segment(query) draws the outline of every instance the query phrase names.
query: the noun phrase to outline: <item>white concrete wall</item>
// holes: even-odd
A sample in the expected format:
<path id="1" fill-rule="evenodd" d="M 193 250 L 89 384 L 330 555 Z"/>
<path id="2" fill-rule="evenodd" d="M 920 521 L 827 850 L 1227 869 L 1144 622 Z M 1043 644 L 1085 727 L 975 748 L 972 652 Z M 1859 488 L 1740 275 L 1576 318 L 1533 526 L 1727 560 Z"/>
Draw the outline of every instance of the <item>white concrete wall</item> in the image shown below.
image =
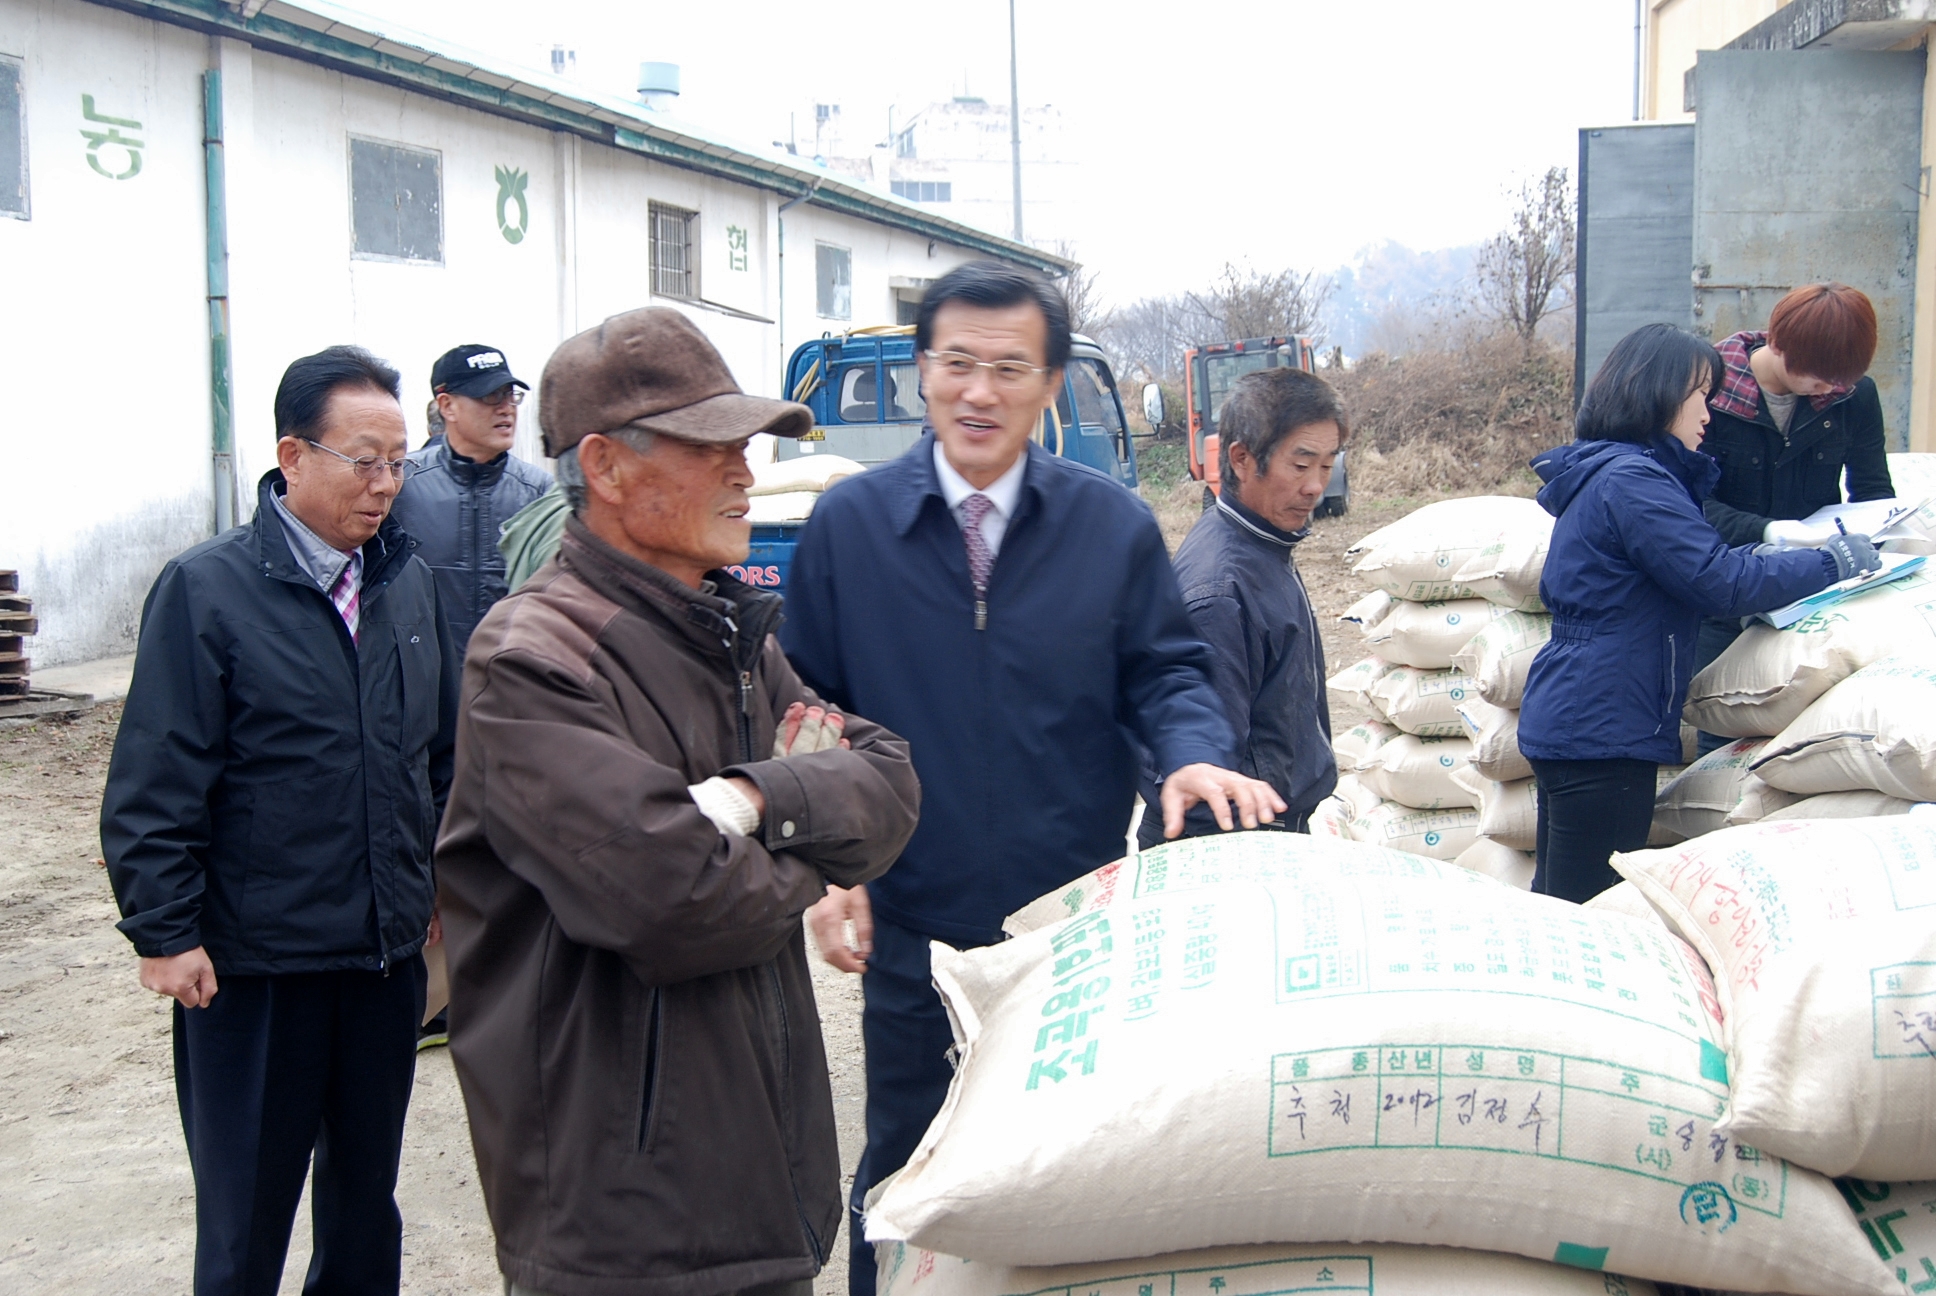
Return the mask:
<path id="1" fill-rule="evenodd" d="M 258 478 L 274 466 L 273 393 L 289 361 L 335 343 L 359 343 L 400 368 L 412 445 L 421 444 L 431 362 L 448 347 L 472 341 L 497 345 L 534 389 L 556 344 L 613 314 L 650 304 L 676 305 L 712 338 L 746 391 L 779 395 L 784 351 L 822 333 L 894 321 L 893 277 L 931 279 L 970 258 L 963 250 L 805 204 L 786 214 L 785 327 L 780 327 L 779 196 L 599 144 L 74 0 L 0 0 L 0 54 L 25 58 L 32 220 L 0 220 L 0 253 L 13 310 L 0 313 L 0 369 L 12 376 L 17 413 L 4 432 L 10 507 L 0 511 L 0 567 L 18 567 L 43 619 L 34 661 L 47 666 L 130 650 L 144 592 L 165 560 L 211 533 L 212 504 L 201 109 L 202 72 L 217 66 L 225 84 L 234 424 L 240 518 L 253 515 Z M 437 152 L 442 160 L 443 261 L 437 265 L 354 258 L 347 154 L 351 135 Z M 647 209 L 654 200 L 698 211 L 699 297 L 726 310 L 650 296 Z M 128 180 L 105 179 L 87 166 L 80 97 L 91 92 L 100 113 L 142 121 L 143 169 Z M 815 314 L 814 245 L 818 239 L 852 250 L 853 320 L 823 320 Z M 499 228 L 497 167 L 526 171 L 527 221 L 516 243 Z M 540 458 L 536 398 L 526 402 L 516 454 Z M 735 258 L 734 230 L 746 231 L 743 257 Z"/>
<path id="2" fill-rule="evenodd" d="M 200 93 L 207 41 L 191 32 L 66 0 L 0 0 L 0 53 L 23 59 L 23 103 L 27 121 L 31 220 L 0 219 L 0 373 L 5 373 L 9 414 L 0 431 L 6 493 L 0 512 L 0 568 L 16 568 L 41 617 L 41 634 L 29 643 L 35 666 L 52 665 L 131 645 L 147 587 L 167 557 L 210 534 L 211 478 Z M 141 140 L 139 173 L 120 181 L 91 169 L 83 129 Z M 96 114 L 141 122 L 139 131 L 83 120 L 82 95 L 93 95 Z M 112 173 L 127 170 L 129 152 L 109 142 L 95 156 Z"/>
<path id="3" fill-rule="evenodd" d="M 1692 121 L 1695 115 L 1684 110 L 1684 79 L 1687 71 L 1694 66 L 1699 50 L 1720 48 L 1778 10 L 1784 0 L 1649 0 L 1644 19 L 1641 117 L 1646 120 L 1669 122 Z"/>

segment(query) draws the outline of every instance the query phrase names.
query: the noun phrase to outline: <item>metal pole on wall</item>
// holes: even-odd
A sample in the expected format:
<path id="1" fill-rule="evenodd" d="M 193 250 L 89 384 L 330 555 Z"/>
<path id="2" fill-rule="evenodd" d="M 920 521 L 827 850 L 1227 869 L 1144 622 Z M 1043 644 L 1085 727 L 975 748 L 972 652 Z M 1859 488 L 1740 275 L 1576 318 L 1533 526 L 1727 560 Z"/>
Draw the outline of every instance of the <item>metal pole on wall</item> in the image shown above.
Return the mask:
<path id="1" fill-rule="evenodd" d="M 1011 138 L 1013 197 L 1013 238 L 1018 243 L 1023 240 L 1023 220 L 1020 121 L 1022 109 L 1019 101 L 1017 60 L 1016 17 L 1015 0 L 1009 0 L 1009 8 L 1011 43 Z"/>
<path id="2" fill-rule="evenodd" d="M 213 479 L 213 528 L 218 535 L 235 525 L 238 505 L 234 457 L 232 398 L 232 369 L 229 323 L 228 254 L 226 242 L 226 188 L 222 82 L 220 70 L 207 70 L 204 76 L 204 121 L 207 296 L 210 354 L 211 444 Z"/>
<path id="3" fill-rule="evenodd" d="M 1645 0 L 1635 0 L 1634 15 L 1634 64 L 1632 121 L 1640 121 L 1641 110 L 1642 30 L 1643 4 Z"/>

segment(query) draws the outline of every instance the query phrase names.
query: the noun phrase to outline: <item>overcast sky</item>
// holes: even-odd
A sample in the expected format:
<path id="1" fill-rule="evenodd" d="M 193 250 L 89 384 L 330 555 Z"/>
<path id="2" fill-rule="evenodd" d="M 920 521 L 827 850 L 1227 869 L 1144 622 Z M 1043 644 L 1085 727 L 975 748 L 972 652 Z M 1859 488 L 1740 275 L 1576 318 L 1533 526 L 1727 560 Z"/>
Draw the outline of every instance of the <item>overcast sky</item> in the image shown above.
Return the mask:
<path id="1" fill-rule="evenodd" d="M 1060 107 L 1086 179 L 1077 254 L 1101 272 L 1104 294 L 1117 302 L 1201 285 L 1227 259 L 1260 267 L 1333 268 L 1367 244 L 1389 238 L 1421 250 L 1471 243 L 1497 230 L 1509 208 L 1509 190 L 1552 165 L 1576 166 L 1578 128 L 1630 119 L 1633 69 L 1633 0 L 1267 0 L 1257 3 L 1018 0 L 1021 101 Z M 347 0 L 358 7 L 479 50 L 542 67 L 554 42 L 576 49 L 580 82 L 629 93 L 641 59 L 681 63 L 685 90 L 676 113 L 760 145 L 787 135 L 788 114 L 816 101 L 839 103 L 849 132 L 875 119 L 884 138 L 891 104 L 901 115 L 967 89 L 996 103 L 1008 99 L 1008 26 L 1005 0 L 958 0 L 938 4 L 853 0 L 838 5 L 752 0 L 681 5 L 589 0 Z"/>

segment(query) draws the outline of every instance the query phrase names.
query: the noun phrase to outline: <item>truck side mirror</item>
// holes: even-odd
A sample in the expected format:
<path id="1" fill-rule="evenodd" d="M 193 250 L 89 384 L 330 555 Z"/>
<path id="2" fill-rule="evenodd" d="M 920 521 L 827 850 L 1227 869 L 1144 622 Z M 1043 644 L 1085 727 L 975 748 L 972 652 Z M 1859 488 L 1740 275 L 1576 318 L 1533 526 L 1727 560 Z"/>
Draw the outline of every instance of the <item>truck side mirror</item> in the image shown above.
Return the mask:
<path id="1" fill-rule="evenodd" d="M 1148 383 L 1143 389 L 1143 409 L 1146 420 L 1152 432 L 1158 431 L 1166 420 L 1166 409 L 1163 394 L 1159 385 L 1155 383 Z"/>

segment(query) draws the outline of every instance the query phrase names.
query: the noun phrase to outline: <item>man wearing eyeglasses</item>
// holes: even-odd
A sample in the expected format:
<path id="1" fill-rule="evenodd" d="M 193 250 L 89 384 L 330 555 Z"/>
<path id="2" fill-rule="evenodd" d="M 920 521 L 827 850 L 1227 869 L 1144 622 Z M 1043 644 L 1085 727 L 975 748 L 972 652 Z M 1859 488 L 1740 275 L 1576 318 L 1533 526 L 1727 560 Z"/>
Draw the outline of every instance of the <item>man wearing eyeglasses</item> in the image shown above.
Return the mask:
<path id="1" fill-rule="evenodd" d="M 1072 342 L 1066 303 L 1045 280 L 1007 265 L 978 261 L 949 272 L 927 289 L 917 315 L 916 344 L 930 430 L 905 456 L 828 490 L 803 531 L 791 569 L 781 643 L 802 678 L 833 705 L 876 718 L 907 738 L 924 791 L 920 825 L 890 872 L 864 887 L 836 888 L 809 914 L 821 952 L 834 967 L 863 974 L 868 1140 L 851 1193 L 849 1292 L 873 1296 L 875 1270 L 861 1215 L 865 1194 L 906 1161 L 947 1095 L 953 1034 L 930 977 L 930 940 L 965 948 L 1001 941 L 1005 915 L 1124 853 L 1139 764 L 1132 735 L 1155 753 L 1165 836 L 1177 836 L 1190 806 L 1205 802 L 1222 828 L 1258 826 L 1286 807 L 1269 785 L 1233 772 L 1233 737 L 1209 678 L 1211 657 L 1191 625 L 1159 530 L 1147 505 L 1106 476 L 1043 449 L 1032 436 L 1059 389 Z M 1053 1083 L 1082 1071 L 1085 1039 L 1045 1056 Z"/>
<path id="2" fill-rule="evenodd" d="M 513 376 L 502 350 L 470 343 L 447 351 L 433 366 L 431 384 L 444 431 L 409 456 L 415 467 L 409 488 L 396 501 L 396 518 L 419 544 L 417 553 L 434 572 L 441 602 L 461 657 L 477 622 L 506 593 L 505 560 L 498 546 L 500 526 L 552 485 L 544 469 L 510 455 L 527 384 Z"/>
<path id="3" fill-rule="evenodd" d="M 451 776 L 459 669 L 430 573 L 390 511 L 409 469 L 397 371 L 357 347 L 333 347 L 290 364 L 275 395 L 278 467 L 261 480 L 254 519 L 184 553 L 164 567 L 145 603 L 134 673 L 108 773 L 100 821 L 106 864 L 145 988 L 172 1000 L 176 1088 L 196 1189 L 195 1294 L 275 1293 L 313 1156 L 313 1249 L 307 1291 L 397 1292 L 402 1228 L 393 1194 L 425 993 L 424 946 L 435 939 L 431 850 Z"/>

